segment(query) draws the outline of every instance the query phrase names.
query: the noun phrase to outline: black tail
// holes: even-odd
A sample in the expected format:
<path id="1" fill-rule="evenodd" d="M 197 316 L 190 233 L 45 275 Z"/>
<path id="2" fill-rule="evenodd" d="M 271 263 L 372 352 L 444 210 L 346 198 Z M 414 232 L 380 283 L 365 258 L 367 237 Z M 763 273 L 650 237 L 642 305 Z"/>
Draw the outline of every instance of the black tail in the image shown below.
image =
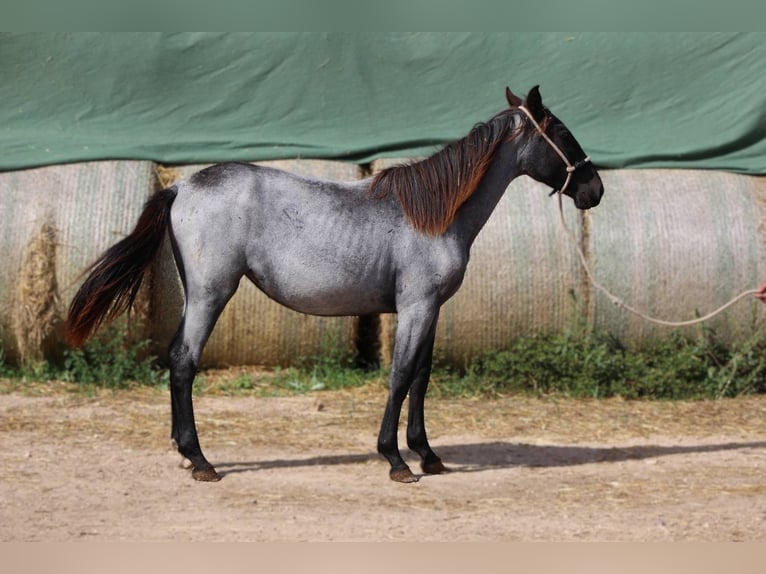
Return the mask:
<path id="1" fill-rule="evenodd" d="M 133 231 L 126 237 L 111 247 L 92 265 L 88 276 L 71 302 L 66 323 L 66 336 L 69 343 L 78 347 L 106 320 L 111 320 L 131 307 L 137 295 L 145 272 L 157 254 L 169 222 L 170 209 L 178 190 L 172 187 L 156 193 L 148 200 Z"/>

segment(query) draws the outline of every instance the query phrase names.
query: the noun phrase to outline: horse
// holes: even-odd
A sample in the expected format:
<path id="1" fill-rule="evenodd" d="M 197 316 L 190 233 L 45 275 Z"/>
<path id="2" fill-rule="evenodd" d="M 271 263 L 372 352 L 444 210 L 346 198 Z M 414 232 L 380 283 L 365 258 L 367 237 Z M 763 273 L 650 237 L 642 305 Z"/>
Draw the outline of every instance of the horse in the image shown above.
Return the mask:
<path id="1" fill-rule="evenodd" d="M 403 402 L 409 393 L 409 413 L 406 437 L 408 447 L 420 456 L 423 474 L 439 474 L 449 471 L 429 445 L 424 419 L 424 402 L 431 371 L 436 328 L 441 306 L 456 293 L 462 282 L 473 243 L 512 180 L 524 174 L 572 198 L 576 208 L 585 210 L 598 205 L 604 191 L 600 176 L 568 128 L 547 109 L 536 85 L 523 99 L 506 89 L 508 107 L 425 159 L 385 169 L 366 179 L 350 182 L 319 180 L 249 163 L 222 163 L 205 168 L 179 183 L 155 193 L 146 203 L 132 232 L 106 250 L 87 271 L 88 275 L 70 304 L 65 330 L 70 345 L 80 346 L 99 326 L 131 308 L 145 273 L 168 234 L 184 290 L 184 308 L 178 329 L 169 346 L 171 437 L 180 453 L 190 461 L 194 480 L 218 481 L 221 477 L 201 451 L 193 410 L 192 388 L 204 347 L 218 318 L 244 275 L 274 301 L 301 313 L 329 316 L 398 313 L 398 323 L 389 378 L 389 391 L 377 441 L 377 451 L 390 463 L 389 479 L 407 484 L 419 480 L 400 455 L 397 435 Z"/>

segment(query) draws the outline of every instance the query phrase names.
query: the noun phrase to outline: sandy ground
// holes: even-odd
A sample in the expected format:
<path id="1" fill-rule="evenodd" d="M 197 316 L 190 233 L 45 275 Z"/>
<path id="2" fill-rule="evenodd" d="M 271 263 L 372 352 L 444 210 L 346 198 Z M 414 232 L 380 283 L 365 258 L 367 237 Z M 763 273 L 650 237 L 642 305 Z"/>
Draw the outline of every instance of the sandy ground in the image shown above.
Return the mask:
<path id="1" fill-rule="evenodd" d="M 468 541 L 558 541 L 581 540 L 638 541 L 766 541 L 766 397 L 694 402 L 577 401 L 569 399 L 513 397 L 491 400 L 428 400 L 426 407 L 432 445 L 454 472 L 406 485 L 389 481 L 386 464 L 373 452 L 385 395 L 378 388 L 279 398 L 202 396 L 195 403 L 203 448 L 224 479 L 218 483 L 197 483 L 179 465 L 179 456 L 169 449 L 167 393 L 153 390 L 101 392 L 92 397 L 60 390 L 33 393 L 14 391 L 0 394 L 0 541 L 128 540 L 133 541 Z"/>

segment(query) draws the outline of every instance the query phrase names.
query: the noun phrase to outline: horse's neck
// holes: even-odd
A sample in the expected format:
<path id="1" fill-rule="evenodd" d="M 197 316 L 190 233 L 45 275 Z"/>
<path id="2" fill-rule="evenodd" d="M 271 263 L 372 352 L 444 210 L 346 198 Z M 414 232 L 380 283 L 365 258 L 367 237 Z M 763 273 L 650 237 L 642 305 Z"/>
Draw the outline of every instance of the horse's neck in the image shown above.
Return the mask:
<path id="1" fill-rule="evenodd" d="M 469 248 L 493 212 L 511 181 L 520 174 L 517 157 L 517 149 L 518 141 L 512 141 L 502 144 L 497 150 L 490 166 L 476 190 L 461 208 L 454 223 L 457 231 L 467 243 Z"/>

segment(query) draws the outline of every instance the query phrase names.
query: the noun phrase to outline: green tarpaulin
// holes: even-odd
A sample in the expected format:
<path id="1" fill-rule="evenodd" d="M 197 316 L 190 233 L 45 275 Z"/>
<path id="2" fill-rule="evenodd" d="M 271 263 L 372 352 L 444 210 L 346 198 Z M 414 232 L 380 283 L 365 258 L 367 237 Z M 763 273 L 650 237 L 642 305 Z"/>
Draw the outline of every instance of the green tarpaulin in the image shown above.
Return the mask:
<path id="1" fill-rule="evenodd" d="M 572 130 L 598 166 L 707 168 L 766 174 L 766 35 L 759 33 L 682 34 L 670 33 L 518 33 L 498 34 L 382 33 L 378 34 L 312 33 L 205 34 L 201 33 L 65 34 L 5 34 L 0 35 L 0 171 L 57 163 L 121 158 L 180 163 L 287 158 L 335 158 L 366 163 L 377 156 L 419 156 L 464 133 L 502 108 L 506 84 L 520 94 L 539 83 L 545 101 Z"/>

